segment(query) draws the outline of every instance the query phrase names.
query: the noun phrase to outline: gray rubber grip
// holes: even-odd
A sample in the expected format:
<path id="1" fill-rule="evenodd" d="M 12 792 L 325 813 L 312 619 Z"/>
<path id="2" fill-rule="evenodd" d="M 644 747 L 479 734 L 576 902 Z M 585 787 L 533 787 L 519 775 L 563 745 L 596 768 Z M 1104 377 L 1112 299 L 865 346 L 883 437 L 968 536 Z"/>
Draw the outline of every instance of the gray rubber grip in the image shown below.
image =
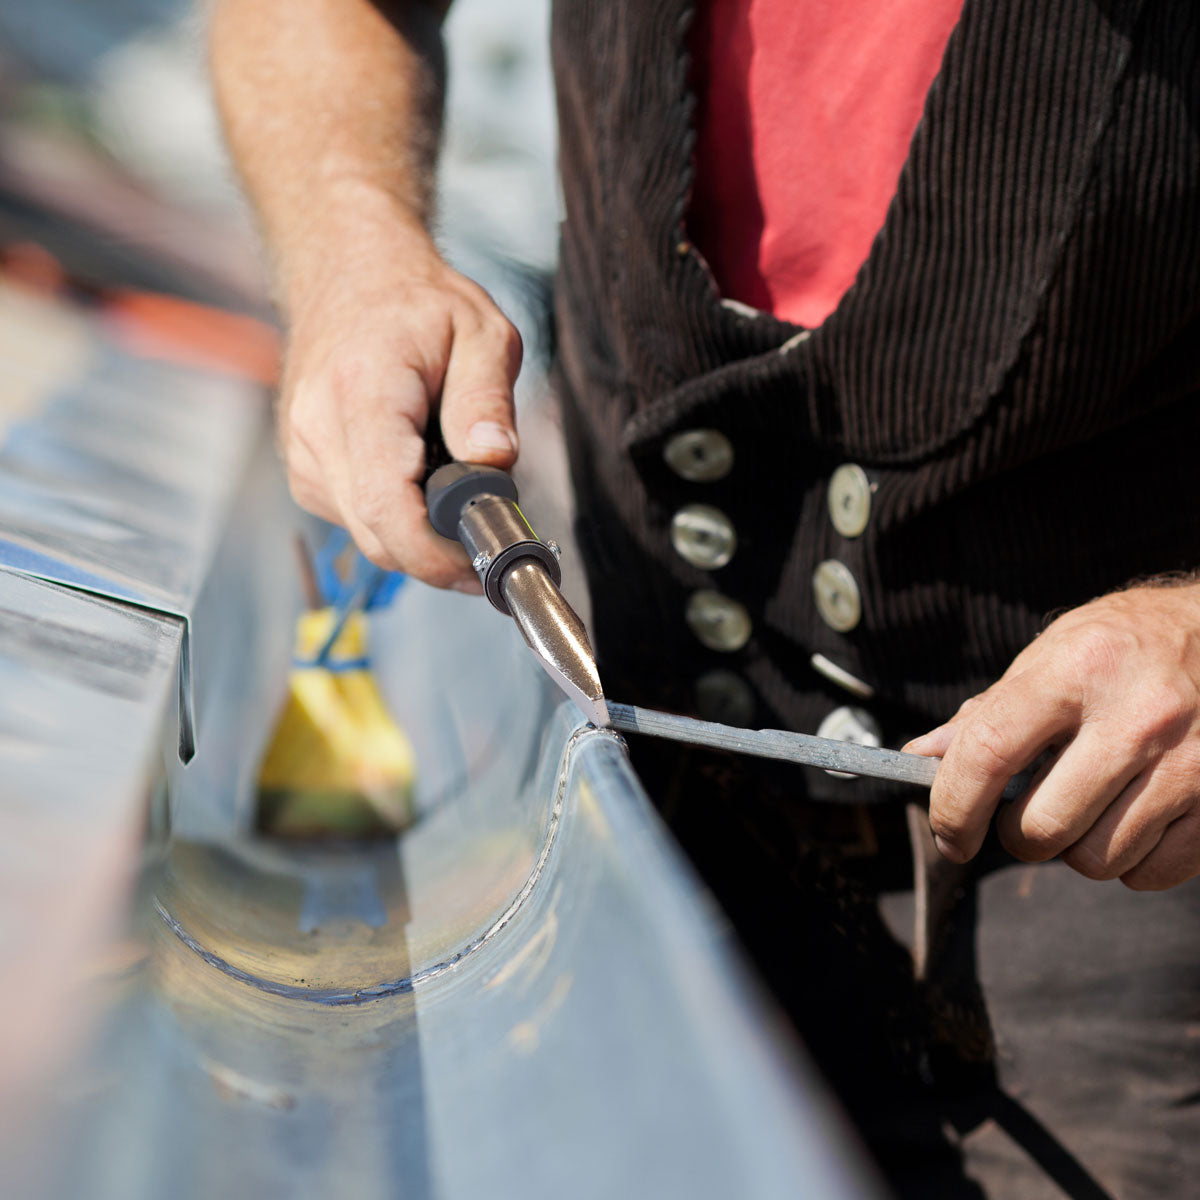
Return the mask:
<path id="1" fill-rule="evenodd" d="M 436 531 L 444 537 L 457 539 L 459 522 L 463 508 L 469 501 L 479 495 L 494 494 L 514 501 L 518 500 L 518 490 L 511 475 L 499 468 L 462 462 L 454 462 L 439 468 L 430 476 L 425 486 L 425 496 L 431 524 Z"/>

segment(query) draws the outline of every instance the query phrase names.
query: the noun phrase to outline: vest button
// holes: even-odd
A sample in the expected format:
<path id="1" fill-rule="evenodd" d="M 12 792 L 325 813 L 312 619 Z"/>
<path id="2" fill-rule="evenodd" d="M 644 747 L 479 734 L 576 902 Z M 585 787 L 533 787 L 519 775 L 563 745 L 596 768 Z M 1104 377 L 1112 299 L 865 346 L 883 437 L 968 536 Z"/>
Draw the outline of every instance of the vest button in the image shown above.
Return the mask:
<path id="1" fill-rule="evenodd" d="M 810 658 L 811 667 L 828 680 L 857 697 L 868 700 L 874 696 L 875 689 L 868 683 L 860 679 L 821 653 L 814 653 Z"/>
<path id="2" fill-rule="evenodd" d="M 688 564 L 706 570 L 716 570 L 726 565 L 732 558 L 737 546 L 736 532 L 729 518 L 717 508 L 701 504 L 691 504 L 683 507 L 674 515 L 671 525 L 671 541 L 674 549 Z"/>
<path id="3" fill-rule="evenodd" d="M 859 707 L 838 707 L 827 715 L 818 728 L 818 736 L 865 746 L 878 747 L 882 745 L 882 732 L 878 723 L 871 714 Z M 827 770 L 826 773 L 836 778 L 851 779 L 856 776 L 845 772 Z"/>
<path id="4" fill-rule="evenodd" d="M 837 532 L 847 538 L 855 538 L 861 535 L 868 523 L 872 498 L 871 483 L 862 467 L 855 464 L 845 464 L 836 469 L 830 480 L 827 496 L 828 510 L 833 525 Z"/>
<path id="5" fill-rule="evenodd" d="M 756 701 L 753 691 L 744 678 L 732 671 L 718 668 L 707 672 L 700 676 L 695 685 L 695 697 L 697 709 L 702 718 L 737 727 L 749 727 L 753 722 L 756 710 Z"/>
<path id="6" fill-rule="evenodd" d="M 686 622 L 697 639 L 708 649 L 721 652 L 735 652 L 745 646 L 751 634 L 752 622 L 749 613 L 741 603 L 716 591 L 704 589 L 696 592 L 689 598 L 685 612 Z"/>
<path id="7" fill-rule="evenodd" d="M 826 560 L 818 565 L 813 576 L 813 589 L 816 606 L 820 615 L 827 625 L 838 632 L 848 632 L 857 626 L 861 618 L 861 598 L 857 583 L 850 571 L 844 564 L 836 560 Z"/>
<path id="8" fill-rule="evenodd" d="M 666 463 L 677 476 L 690 482 L 714 482 L 722 479 L 730 473 L 734 460 L 734 449 L 728 437 L 720 431 L 712 429 L 696 429 L 675 434 L 665 444 L 663 454 Z"/>

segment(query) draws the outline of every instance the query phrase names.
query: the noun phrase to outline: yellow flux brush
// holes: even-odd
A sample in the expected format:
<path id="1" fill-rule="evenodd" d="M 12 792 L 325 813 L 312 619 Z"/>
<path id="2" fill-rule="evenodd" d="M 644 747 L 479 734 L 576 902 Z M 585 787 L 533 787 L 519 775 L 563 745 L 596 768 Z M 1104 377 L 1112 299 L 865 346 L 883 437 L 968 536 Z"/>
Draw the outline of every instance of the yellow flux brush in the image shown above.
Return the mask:
<path id="1" fill-rule="evenodd" d="M 305 612 L 297 621 L 294 656 L 286 702 L 260 769 L 257 827 L 270 835 L 297 837 L 357 837 L 384 836 L 405 828 L 413 819 L 414 754 L 408 738 L 389 713 L 370 667 L 367 616 L 358 605 L 370 601 L 370 591 L 378 587 L 380 577 L 366 564 L 339 602 Z M 368 589 L 362 586 L 364 579 L 374 581 Z M 310 583 L 310 600 L 318 589 Z"/>

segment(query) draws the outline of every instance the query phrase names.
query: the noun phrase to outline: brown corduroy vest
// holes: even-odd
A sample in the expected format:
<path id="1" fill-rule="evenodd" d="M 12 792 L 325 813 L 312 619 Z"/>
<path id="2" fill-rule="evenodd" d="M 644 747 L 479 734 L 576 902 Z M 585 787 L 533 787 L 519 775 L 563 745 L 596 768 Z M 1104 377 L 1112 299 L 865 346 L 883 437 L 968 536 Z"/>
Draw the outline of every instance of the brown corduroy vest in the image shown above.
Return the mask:
<path id="1" fill-rule="evenodd" d="M 611 697 L 694 712 L 697 681 L 720 671 L 744 683 L 755 704 L 750 721 L 812 731 L 838 705 L 867 707 L 892 745 L 950 715 L 965 696 L 989 684 L 1053 613 L 1142 576 L 1200 565 L 1200 4 L 1186 0 L 966 0 L 883 226 L 853 287 L 821 328 L 810 331 L 724 305 L 685 230 L 693 138 L 685 38 L 692 6 L 682 0 L 555 0 L 553 31 L 566 211 L 557 304 L 561 385 L 603 677 Z M 737 549 L 729 564 L 709 572 L 688 564 L 671 546 L 672 515 L 697 502 L 720 509 L 736 529 Z M 749 640 L 738 650 L 706 649 L 684 619 L 690 596 L 705 588 L 739 601 L 753 621 Z M 693 429 L 718 429 L 734 445 L 734 468 L 719 481 L 688 482 L 663 457 L 671 436 Z M 845 538 L 831 524 L 826 495 L 832 472 L 847 462 L 863 467 L 873 488 L 865 531 Z M 846 566 L 860 591 L 861 619 L 839 633 L 814 604 L 813 573 L 827 559 Z M 863 701 L 811 665 L 817 653 L 874 691 Z"/>

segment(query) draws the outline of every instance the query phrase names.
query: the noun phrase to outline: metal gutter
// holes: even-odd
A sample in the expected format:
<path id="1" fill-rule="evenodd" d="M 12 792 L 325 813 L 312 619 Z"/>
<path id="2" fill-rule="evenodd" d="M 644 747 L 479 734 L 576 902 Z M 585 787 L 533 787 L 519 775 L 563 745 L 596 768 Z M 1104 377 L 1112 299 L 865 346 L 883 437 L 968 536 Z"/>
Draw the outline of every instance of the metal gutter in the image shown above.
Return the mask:
<path id="1" fill-rule="evenodd" d="M 108 336 L 98 314 L 0 283 L 0 1114 L 0 1169 L 10 1147 L 20 1147 L 93 1034 L 104 1005 L 93 994 L 94 980 L 128 949 L 129 908 L 143 868 L 160 851 L 169 830 L 196 824 L 230 834 L 246 819 L 255 764 L 286 670 L 293 582 L 277 533 L 287 499 L 271 452 L 265 399 L 245 384 L 221 373 L 188 370 L 126 354 Z M 176 748 L 193 733 L 209 748 L 202 765 L 185 771 Z M 262 520 L 233 520 L 239 505 L 257 510 Z M 193 649 L 203 665 L 191 674 Z"/>
<path id="2" fill-rule="evenodd" d="M 286 674 L 294 599 L 288 509 L 261 409 L 217 378 L 126 361 L 104 344 L 51 403 L 26 408 L 0 452 L 0 519 L 7 542 L 112 583 L 105 594 L 0 565 L 0 1186 L 6 1200 L 158 1200 L 162 1197 L 513 1197 L 850 1197 L 876 1194 L 804 1060 L 748 977 L 721 917 L 662 828 L 615 735 L 588 729 L 533 665 L 515 627 L 476 599 L 411 585 L 375 626 L 378 675 L 417 752 L 419 821 L 402 838 L 369 846 L 288 846 L 248 834 L 254 768 Z M 191 629 L 197 757 L 185 768 L 175 752 L 177 677 L 187 625 Z"/>
<path id="3" fill-rule="evenodd" d="M 413 586 L 379 629 L 380 668 L 425 765 L 419 823 L 398 842 L 365 847 L 290 846 L 243 837 L 174 840 L 144 887 L 134 923 L 136 954 L 96 986 L 110 998 L 102 1034 L 76 1063 L 77 1098 L 57 1109 L 55 1171 L 38 1196 L 123 1200 L 228 1196 L 490 1197 L 844 1197 L 875 1195 L 804 1060 L 747 977 L 724 922 L 657 820 L 615 735 L 587 728 L 532 666 L 516 633 L 475 599 L 444 596 Z"/>
<path id="4" fill-rule="evenodd" d="M 105 337 L 100 320 L 7 287 L 0 296 L 10 341 L 25 329 L 37 337 L 51 318 L 57 323 L 56 340 L 71 326 L 70 355 L 38 381 L 41 393 L 18 421 L 9 424 L 0 451 L 0 566 L 102 597 L 123 601 L 184 621 L 184 643 L 180 661 L 179 753 L 187 762 L 195 751 L 193 665 L 190 623 L 251 454 L 264 437 L 268 415 L 259 389 L 231 377 L 138 358 L 123 352 Z"/>

